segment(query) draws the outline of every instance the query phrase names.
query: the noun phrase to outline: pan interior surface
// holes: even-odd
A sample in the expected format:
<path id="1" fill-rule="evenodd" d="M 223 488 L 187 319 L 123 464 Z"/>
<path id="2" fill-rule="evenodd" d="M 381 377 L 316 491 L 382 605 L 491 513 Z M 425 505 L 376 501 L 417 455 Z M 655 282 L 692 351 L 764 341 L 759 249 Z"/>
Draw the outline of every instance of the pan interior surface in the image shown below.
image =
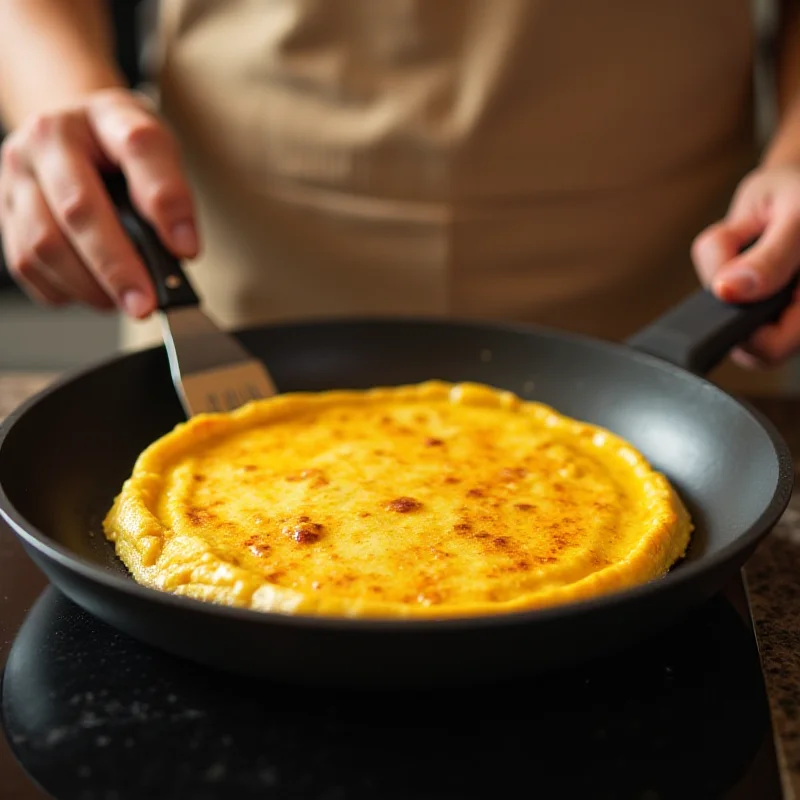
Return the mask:
<path id="1" fill-rule="evenodd" d="M 781 456 L 768 430 L 745 408 L 721 391 L 669 365 L 638 356 L 623 348 L 554 333 L 471 324 L 389 320 L 377 321 L 309 323 L 255 329 L 241 333 L 244 344 L 267 363 L 281 391 L 354 388 L 415 383 L 431 379 L 483 382 L 553 406 L 560 413 L 608 428 L 631 443 L 672 482 L 691 512 L 696 528 L 686 562 L 697 561 L 720 551 L 757 523 L 773 501 L 781 476 Z M 129 355 L 85 373 L 44 394 L 7 425 L 0 447 L 0 484 L 13 511 L 29 526 L 91 563 L 128 576 L 101 533 L 100 523 L 141 451 L 184 418 L 169 376 L 166 354 L 161 348 Z"/>

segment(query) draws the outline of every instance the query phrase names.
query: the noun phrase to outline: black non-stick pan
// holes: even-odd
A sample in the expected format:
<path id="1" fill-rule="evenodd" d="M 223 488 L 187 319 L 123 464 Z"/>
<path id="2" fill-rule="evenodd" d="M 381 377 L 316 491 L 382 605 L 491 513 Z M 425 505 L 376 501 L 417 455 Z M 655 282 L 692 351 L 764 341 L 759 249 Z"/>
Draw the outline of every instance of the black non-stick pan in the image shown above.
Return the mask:
<path id="1" fill-rule="evenodd" d="M 129 354 L 60 381 L 22 406 L 0 427 L 0 511 L 36 563 L 67 596 L 103 620 L 144 641 L 178 655 L 233 671 L 304 682 L 380 685 L 487 679 L 540 671 L 605 653 L 657 629 L 714 593 L 740 568 L 786 507 L 793 483 L 792 461 L 786 444 L 762 416 L 693 373 L 705 372 L 761 324 L 776 317 L 789 302 L 794 288 L 788 286 L 778 297 L 746 307 L 727 306 L 701 291 L 623 346 L 531 327 L 419 319 L 393 319 L 308 322 L 260 327 L 237 334 L 248 348 L 264 359 L 281 391 L 395 385 L 432 379 L 484 382 L 551 405 L 567 415 L 604 426 L 628 440 L 672 480 L 689 507 L 697 527 L 687 558 L 666 577 L 629 591 L 547 610 L 475 618 L 408 621 L 334 619 L 267 614 L 213 605 L 140 587 L 129 576 L 102 535 L 100 523 L 140 451 L 185 418 L 171 381 L 163 347 Z"/>

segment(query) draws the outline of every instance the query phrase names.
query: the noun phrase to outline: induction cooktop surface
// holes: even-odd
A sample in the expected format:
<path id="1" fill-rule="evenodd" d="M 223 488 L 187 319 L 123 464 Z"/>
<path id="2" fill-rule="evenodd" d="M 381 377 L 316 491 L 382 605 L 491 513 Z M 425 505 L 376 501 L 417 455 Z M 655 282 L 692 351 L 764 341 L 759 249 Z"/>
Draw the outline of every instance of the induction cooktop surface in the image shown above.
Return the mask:
<path id="1" fill-rule="evenodd" d="M 5 798 L 53 797 L 116 800 L 151 798 L 302 798 L 306 800 L 416 800 L 525 797 L 660 800 L 671 798 L 781 798 L 780 783 L 757 648 L 741 578 L 666 631 L 614 657 L 551 674 L 480 687 L 418 691 L 325 691 L 235 677 L 182 661 L 138 643 L 85 613 L 53 588 L 47 588 L 29 610 L 8 651 L 2 687 L 3 724 L 12 756 L 0 757 Z M 5 602 L 0 603 L 1 631 L 16 629 Z"/>

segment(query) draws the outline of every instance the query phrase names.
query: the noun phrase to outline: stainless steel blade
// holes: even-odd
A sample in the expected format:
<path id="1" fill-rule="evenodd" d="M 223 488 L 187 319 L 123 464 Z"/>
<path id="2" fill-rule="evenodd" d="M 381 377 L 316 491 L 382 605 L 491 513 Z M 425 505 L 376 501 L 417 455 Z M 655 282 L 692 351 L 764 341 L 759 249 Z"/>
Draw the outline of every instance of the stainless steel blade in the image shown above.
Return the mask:
<path id="1" fill-rule="evenodd" d="M 191 416 L 201 413 L 232 410 L 252 400 L 264 398 L 276 394 L 275 385 L 264 364 L 255 358 L 231 335 L 223 331 L 197 307 L 186 307 L 160 312 L 163 334 L 174 384 L 187 415 Z"/>

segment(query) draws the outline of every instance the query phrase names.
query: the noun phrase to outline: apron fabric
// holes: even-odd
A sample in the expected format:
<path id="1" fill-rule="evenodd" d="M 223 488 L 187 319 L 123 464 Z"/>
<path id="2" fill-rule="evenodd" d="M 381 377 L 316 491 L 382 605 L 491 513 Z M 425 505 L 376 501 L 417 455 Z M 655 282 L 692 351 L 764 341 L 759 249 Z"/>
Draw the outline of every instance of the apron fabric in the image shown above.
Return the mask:
<path id="1" fill-rule="evenodd" d="M 734 186 L 755 161 L 752 89 L 755 31 L 749 0 L 566 0 L 160 0 L 158 83 L 162 109 L 178 134 L 198 200 L 203 253 L 189 268 L 206 307 L 226 328 L 308 317 L 397 314 L 434 315 L 530 322 L 617 340 L 627 336 L 698 286 L 688 251 L 695 233 L 723 214 Z M 160 340 L 155 324 L 125 324 L 124 344 L 137 347 Z"/>

